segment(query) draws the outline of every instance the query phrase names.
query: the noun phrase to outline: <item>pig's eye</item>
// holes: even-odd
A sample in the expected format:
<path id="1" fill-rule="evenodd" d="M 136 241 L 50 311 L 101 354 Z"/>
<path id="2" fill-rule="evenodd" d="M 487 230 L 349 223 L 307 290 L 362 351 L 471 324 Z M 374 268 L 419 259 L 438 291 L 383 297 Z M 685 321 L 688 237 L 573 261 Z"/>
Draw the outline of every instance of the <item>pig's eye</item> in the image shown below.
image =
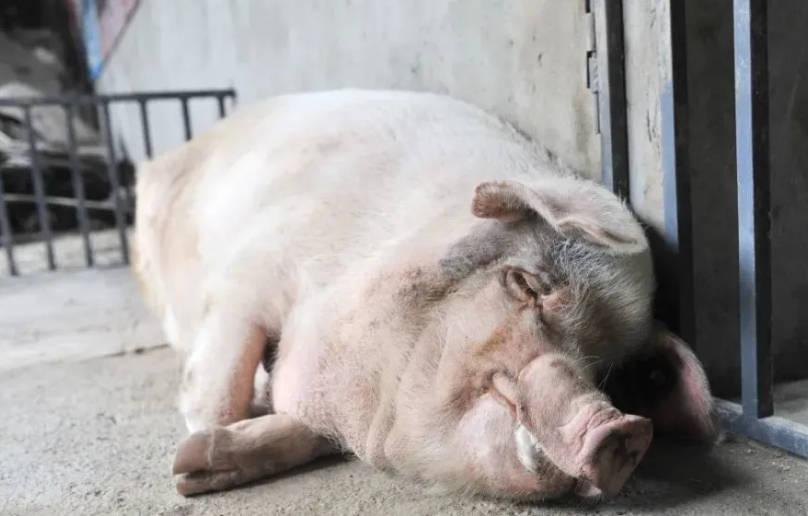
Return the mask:
<path id="1" fill-rule="evenodd" d="M 544 287 L 538 276 L 516 267 L 509 267 L 504 270 L 502 278 L 502 282 L 505 289 L 512 297 L 523 302 L 535 302 L 544 291 Z"/>
<path id="2" fill-rule="evenodd" d="M 542 295 L 547 295 L 551 294 L 553 290 L 552 286 L 553 282 L 549 274 L 542 271 L 538 273 L 537 272 L 536 277 L 539 283 L 539 288 L 538 293 Z"/>

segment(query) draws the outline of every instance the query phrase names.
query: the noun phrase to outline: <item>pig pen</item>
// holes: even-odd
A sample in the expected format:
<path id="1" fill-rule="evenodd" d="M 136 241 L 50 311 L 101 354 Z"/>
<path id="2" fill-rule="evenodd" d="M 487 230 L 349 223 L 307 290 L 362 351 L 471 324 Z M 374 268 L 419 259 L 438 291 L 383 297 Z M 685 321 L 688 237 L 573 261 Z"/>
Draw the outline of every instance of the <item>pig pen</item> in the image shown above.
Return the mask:
<path id="1" fill-rule="evenodd" d="M 578 38 L 571 51 L 580 54 L 572 77 L 581 83 L 573 92 L 590 105 L 572 131 L 592 133 L 579 139 L 584 157 L 575 163 L 586 175 L 599 178 L 629 202 L 648 225 L 655 247 L 660 283 L 658 314 L 693 346 L 706 365 L 719 396 L 717 415 L 731 434 L 709 453 L 676 443 L 656 443 L 622 495 L 597 508 L 570 501 L 541 507 L 422 494 L 420 487 L 370 470 L 357 462 L 329 460 L 254 487 L 187 501 L 174 493 L 169 473 L 173 447 L 184 433 L 174 405 L 178 369 L 158 327 L 142 307 L 135 286 L 126 269 L 131 205 L 119 165 L 121 149 L 138 149 L 131 158 L 151 156 L 152 146 L 164 148 L 165 126 L 174 124 L 180 138 L 190 138 L 198 126 L 191 116 L 197 97 L 209 97 L 206 109 L 224 116 L 233 89 L 100 95 L 86 97 L 2 100 L 7 107 L 19 108 L 23 125 L 28 124 L 22 149 L 29 157 L 30 191 L 27 198 L 0 196 L 0 226 L 5 268 L 0 264 L 0 386 L 5 417 L 0 430 L 0 512 L 13 514 L 88 513 L 198 514 L 207 513 L 468 514 L 576 514 L 709 513 L 805 514 L 808 497 L 803 488 L 808 466 L 790 454 L 750 442 L 742 435 L 802 456 L 808 455 L 808 381 L 794 362 L 800 350 L 784 353 L 773 343 L 772 286 L 773 249 L 785 249 L 770 236 L 784 237 L 769 223 L 773 193 L 768 136 L 776 123 L 767 113 L 779 101 L 764 94 L 782 87 L 769 84 L 768 27 L 783 14 L 772 16 L 763 0 L 711 1 L 712 8 L 685 10 L 685 3 L 584 0 L 555 8 L 579 21 L 573 29 Z M 723 189 L 719 205 L 736 210 L 738 220 L 729 222 L 737 266 L 716 276 L 736 292 L 739 309 L 732 337 L 712 348 L 706 343 L 718 333 L 698 310 L 716 259 L 704 242 L 716 236 L 696 223 L 705 212 L 704 179 L 694 174 L 702 158 L 693 140 L 704 136 L 702 106 L 707 96 L 694 87 L 696 66 L 707 66 L 693 48 L 721 55 L 738 85 L 728 90 L 737 122 L 729 147 L 737 154 L 737 192 Z M 104 147 L 100 150 L 113 192 L 96 206 L 81 198 L 81 162 L 73 146 L 64 147 L 75 195 L 50 197 L 44 174 L 46 148 L 31 129 L 41 103 L 71 112 L 78 104 L 99 105 Z M 437 64 L 421 60 L 414 65 L 413 78 L 395 85 L 443 90 L 487 105 L 535 137 L 554 138 L 530 111 L 517 110 L 518 101 L 470 91 L 461 84 L 429 82 Z M 27 201 L 35 223 L 26 237 L 15 236 L 8 205 Z M 76 227 L 58 234 L 50 229 L 50 204 L 74 209 Z M 718 53 L 697 32 L 709 22 L 733 29 Z M 530 56 L 530 66 L 555 71 L 572 67 L 547 49 Z M 113 226 L 99 231 L 88 221 L 87 209 L 105 210 Z M 98 89 L 125 85 L 113 59 Z M 321 83 L 300 81 L 299 87 L 339 86 L 346 78 L 325 77 Z M 508 52 L 525 52 L 518 37 L 506 35 L 502 43 Z M 544 1 L 514 9 L 516 18 L 532 8 L 549 17 Z M 160 104 L 160 123 L 150 131 L 149 104 Z M 575 150 L 560 147 L 559 158 L 570 161 Z M 567 91 L 554 91 L 550 97 L 559 103 Z M 115 111 L 117 102 L 129 103 L 128 110 Z M 128 50 L 125 40 L 120 51 L 123 61 Z M 383 76 L 375 86 L 390 85 Z M 155 2 L 140 8 L 157 10 Z"/>

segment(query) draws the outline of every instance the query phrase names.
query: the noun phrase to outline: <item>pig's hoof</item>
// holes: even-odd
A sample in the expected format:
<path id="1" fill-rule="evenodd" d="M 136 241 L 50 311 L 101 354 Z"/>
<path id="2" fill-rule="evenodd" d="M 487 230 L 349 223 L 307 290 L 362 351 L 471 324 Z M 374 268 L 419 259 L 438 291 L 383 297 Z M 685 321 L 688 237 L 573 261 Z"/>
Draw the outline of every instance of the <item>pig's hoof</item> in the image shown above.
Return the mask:
<path id="1" fill-rule="evenodd" d="M 200 471 L 192 473 L 177 475 L 176 487 L 179 494 L 187 497 L 212 492 L 230 489 L 246 483 L 252 480 L 253 478 L 238 470 L 229 470 L 225 471 Z"/>
<path id="2" fill-rule="evenodd" d="M 614 495 L 618 493 L 643 456 L 651 442 L 653 433 L 651 421 L 642 417 L 631 415 L 621 415 L 620 417 L 607 422 L 589 431 L 586 435 L 581 453 L 582 461 L 581 475 L 582 485 L 581 494 L 585 496 L 596 496 L 601 494 Z"/>
<path id="3" fill-rule="evenodd" d="M 210 430 L 202 431 L 192 434 L 181 443 L 176 454 L 172 470 L 176 478 L 177 491 L 184 496 L 188 496 L 231 488 L 249 481 L 250 477 L 228 462 L 227 455 L 224 450 L 228 436 L 227 430 L 221 427 Z"/>
<path id="4" fill-rule="evenodd" d="M 211 453 L 213 450 L 213 432 L 209 431 L 201 431 L 192 434 L 181 443 L 176 454 L 172 469 L 174 475 L 194 472 L 208 469 L 211 464 Z"/>

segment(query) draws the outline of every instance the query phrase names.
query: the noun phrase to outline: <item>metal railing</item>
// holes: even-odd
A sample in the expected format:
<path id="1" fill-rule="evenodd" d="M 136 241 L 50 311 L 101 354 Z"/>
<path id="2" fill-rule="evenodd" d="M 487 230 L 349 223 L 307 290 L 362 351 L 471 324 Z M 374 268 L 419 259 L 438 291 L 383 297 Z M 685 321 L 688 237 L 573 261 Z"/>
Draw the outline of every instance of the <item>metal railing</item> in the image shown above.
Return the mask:
<path id="1" fill-rule="evenodd" d="M 772 325 L 770 202 L 769 116 L 767 0 L 734 0 L 733 8 L 734 26 L 734 49 L 738 219 L 741 358 L 741 404 L 720 400 L 717 413 L 728 429 L 808 458 L 808 427 L 774 415 L 773 386 L 774 382 L 771 340 Z"/>
<path id="2" fill-rule="evenodd" d="M 5 252 L 10 275 L 18 275 L 19 271 L 15 261 L 14 240 L 7 202 L 33 202 L 36 207 L 36 217 L 39 229 L 39 239 L 44 243 L 48 270 L 55 270 L 58 265 L 55 258 L 53 238 L 47 209 L 48 205 L 71 206 L 75 208 L 79 231 L 82 237 L 85 266 L 92 267 L 95 261 L 90 238 L 90 223 L 87 209 L 108 210 L 114 213 L 114 222 L 120 244 L 121 264 L 129 264 L 129 251 L 126 214 L 131 204 L 129 184 L 122 184 L 117 161 L 110 117 L 110 105 L 114 103 L 138 103 L 145 156 L 152 158 L 152 144 L 149 116 L 148 103 L 157 100 L 177 100 L 180 105 L 185 141 L 193 137 L 189 100 L 196 98 L 211 98 L 217 101 L 219 118 L 226 116 L 226 99 L 235 102 L 236 94 L 233 89 L 211 89 L 209 90 L 164 91 L 118 94 L 49 96 L 18 98 L 0 98 L 0 107 L 14 107 L 22 110 L 23 129 L 27 136 L 28 154 L 33 195 L 12 194 L 5 191 L 2 168 L 0 171 L 0 242 Z M 56 106 L 64 109 L 67 140 L 67 152 L 74 198 L 69 198 L 46 195 L 46 186 L 43 177 L 43 168 L 31 111 L 42 106 Z M 84 182 L 78 156 L 75 123 L 75 115 L 81 107 L 90 105 L 97 108 L 103 143 L 106 150 L 106 171 L 111 193 L 111 201 L 94 201 L 86 199 Z M 124 200 L 128 201 L 125 208 Z"/>
<path id="3" fill-rule="evenodd" d="M 808 426 L 774 415 L 774 375 L 772 342 L 772 272 L 771 268 L 769 118 L 767 0 L 733 0 L 734 48 L 735 145 L 736 149 L 738 263 L 741 403 L 716 398 L 716 417 L 725 429 L 808 458 Z M 663 141 L 663 155 L 669 156 L 673 164 L 665 168 L 665 219 L 679 228 L 673 239 L 678 245 L 676 277 L 679 283 L 678 304 L 690 308 L 679 312 L 679 325 L 688 336 L 694 335 L 693 252 L 690 194 L 690 170 L 685 166 L 688 141 L 686 116 L 679 116 L 672 109 L 665 124 L 670 138 Z M 677 61 L 677 56 L 684 53 L 685 32 L 682 2 L 671 2 L 673 76 L 671 90 L 686 90 L 686 63 Z M 670 101 L 670 108 L 687 109 L 686 97 Z"/>
<path id="4" fill-rule="evenodd" d="M 772 339 L 772 282 L 771 273 L 769 119 L 767 0 L 733 0 L 734 39 L 735 109 L 737 172 L 739 323 L 740 327 L 741 387 L 740 403 L 715 398 L 715 415 L 725 429 L 808 458 L 808 426 L 774 415 L 774 381 Z M 690 172 L 688 165 L 688 146 L 686 37 L 684 3 L 670 1 L 670 82 L 664 85 L 661 98 L 664 230 L 655 259 L 659 272 L 660 302 L 658 310 L 687 342 L 695 338 L 693 238 Z M 609 46 L 608 65 L 610 71 L 624 68 L 622 41 L 618 38 L 606 38 Z M 612 108 L 605 112 L 606 124 L 620 128 L 608 115 L 625 117 L 623 96 L 603 99 Z M 626 162 L 622 155 L 626 151 L 622 143 L 615 147 L 611 138 L 602 138 L 603 156 Z M 613 161 L 604 162 L 603 181 L 618 194 L 625 194 L 614 179 L 615 167 Z M 610 26 L 607 12 L 607 28 L 609 35 L 623 31 Z M 623 81 L 617 80 L 611 87 L 619 88 Z M 601 88 L 601 95 L 608 95 L 610 90 Z M 622 21 L 614 17 L 614 25 Z"/>

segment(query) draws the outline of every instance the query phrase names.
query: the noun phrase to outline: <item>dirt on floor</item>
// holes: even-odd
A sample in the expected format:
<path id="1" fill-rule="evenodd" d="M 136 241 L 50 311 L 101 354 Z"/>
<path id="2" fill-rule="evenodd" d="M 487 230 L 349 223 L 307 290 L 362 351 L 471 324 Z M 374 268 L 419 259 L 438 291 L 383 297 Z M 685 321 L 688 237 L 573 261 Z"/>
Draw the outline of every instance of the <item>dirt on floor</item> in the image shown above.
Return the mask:
<path id="1" fill-rule="evenodd" d="M 175 493 L 170 471 L 174 450 L 185 431 L 174 404 L 179 368 L 171 349 L 160 348 L 142 352 L 90 359 L 85 361 L 42 364 L 0 372 L 0 515 L 105 514 L 162 515 L 223 514 L 436 515 L 494 514 L 517 515 L 569 514 L 745 514 L 800 515 L 808 513 L 808 462 L 742 439 L 731 438 L 711 450 L 683 444 L 656 442 L 621 496 L 595 505 L 574 500 L 531 505 L 434 493 L 411 481 L 381 473 L 355 460 L 332 458 L 233 491 L 187 499 Z"/>

